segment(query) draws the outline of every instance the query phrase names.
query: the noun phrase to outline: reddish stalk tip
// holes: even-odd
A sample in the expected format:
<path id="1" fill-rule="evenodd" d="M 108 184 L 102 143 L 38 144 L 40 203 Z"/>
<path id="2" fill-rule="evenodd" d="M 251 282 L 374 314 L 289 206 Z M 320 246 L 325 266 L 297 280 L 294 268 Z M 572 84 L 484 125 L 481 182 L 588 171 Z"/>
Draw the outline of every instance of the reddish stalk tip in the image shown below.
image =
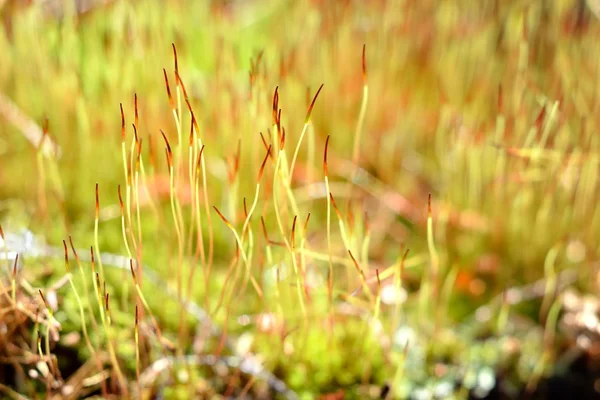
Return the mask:
<path id="1" fill-rule="evenodd" d="M 432 212 L 431 203 L 431 192 L 428 196 L 428 217 L 431 217 Z"/>
<path id="2" fill-rule="evenodd" d="M 135 271 L 133 265 L 133 261 L 134 260 L 130 259 L 130 270 L 135 284 L 137 285 L 137 281 Z"/>
<path id="3" fill-rule="evenodd" d="M 182 79 L 178 72 L 175 73 L 176 77 L 176 81 L 181 88 L 183 93 L 184 99 L 185 101 L 189 103 L 189 99 L 188 96 L 187 91 L 184 84 Z"/>
<path id="4" fill-rule="evenodd" d="M 295 232 L 297 217 L 297 215 L 295 215 L 293 221 L 291 233 L 291 243 L 292 249 L 295 249 Z"/>
<path id="5" fill-rule="evenodd" d="M 138 138 L 137 129 L 135 124 L 132 124 L 133 129 L 134 133 L 135 144 L 136 142 L 137 144 L 139 140 Z"/>
<path id="6" fill-rule="evenodd" d="M 334 198 L 331 192 L 329 193 L 330 199 L 331 201 L 335 211 L 339 219 L 341 220 L 341 214 L 338 208 Z"/>
<path id="7" fill-rule="evenodd" d="M 190 148 L 193 146 L 194 136 L 194 130 L 195 116 L 192 112 L 191 114 L 190 128 L 189 137 L 189 146 Z"/>
<path id="8" fill-rule="evenodd" d="M 139 324 L 139 320 L 138 305 L 136 305 L 135 308 L 135 327 L 137 331 Z"/>
<path id="9" fill-rule="evenodd" d="M 126 135 L 125 128 L 125 119 L 123 107 L 122 103 L 120 103 L 121 124 L 121 134 L 122 142 L 125 142 Z"/>
<path id="10" fill-rule="evenodd" d="M 38 291 L 41 298 L 45 306 L 49 311 L 51 310 L 49 306 L 41 289 L 38 290 Z"/>
<path id="11" fill-rule="evenodd" d="M 197 133 L 199 133 L 200 132 L 198 123 L 190 103 L 189 104 L 189 100 L 186 98 L 185 100 L 188 107 L 189 111 L 193 118 L 192 117 L 192 122 Z"/>
<path id="12" fill-rule="evenodd" d="M 305 121 L 305 123 L 308 123 L 310 120 L 313 108 L 318 96 L 324 85 L 325 84 L 321 84 L 314 97 L 310 105 L 309 105 Z"/>
<path id="13" fill-rule="evenodd" d="M 166 145 L 167 159 L 167 163 L 168 161 L 169 168 L 171 168 L 173 164 L 172 163 L 172 154 L 171 147 L 164 131 L 161 128 L 160 133 L 161 133 Z"/>
<path id="14" fill-rule="evenodd" d="M 74 246 L 73 241 L 71 235 L 69 235 L 69 241 L 71 249 L 74 254 L 76 261 L 79 262 L 79 259 L 78 254 Z"/>
<path id="15" fill-rule="evenodd" d="M 265 217 L 261 216 L 261 223 L 264 236 L 267 243 L 270 243 L 270 239 L 269 239 L 264 218 Z"/>
<path id="16" fill-rule="evenodd" d="M 330 137 L 330 135 L 328 135 L 326 139 L 325 146 L 324 155 L 323 168 L 324 172 L 324 176 L 328 177 L 328 167 L 327 160 L 328 152 L 328 148 Z"/>
<path id="17" fill-rule="evenodd" d="M 14 280 L 17 274 L 17 269 L 19 257 L 19 255 L 17 252 L 13 266 L 12 277 Z"/>
<path id="18" fill-rule="evenodd" d="M 101 288 L 99 276 L 98 272 L 95 273 L 96 284 L 97 292 L 97 296 L 99 297 L 101 293 L 100 292 Z"/>
<path id="19" fill-rule="evenodd" d="M 358 272 L 361 273 L 361 270 L 359 265 L 358 264 L 358 263 L 354 257 L 351 250 L 349 250 L 347 251 L 352 260 L 355 267 Z"/>
<path id="20" fill-rule="evenodd" d="M 381 282 L 379 273 L 379 269 L 376 269 L 376 275 L 378 287 L 378 292 L 382 291 L 381 290 Z"/>
<path id="21" fill-rule="evenodd" d="M 273 125 L 276 125 L 278 122 L 278 116 L 277 118 L 278 110 L 279 95 L 278 92 L 278 86 L 276 86 L 273 97 L 272 112 L 273 121 Z"/>
<path id="22" fill-rule="evenodd" d="M 366 44 L 363 44 L 362 53 L 362 62 L 363 82 L 365 86 L 367 83 L 367 75 L 366 56 Z"/>
<path id="23" fill-rule="evenodd" d="M 263 144 L 266 150 L 269 146 L 267 144 L 262 132 L 259 132 L 259 134 L 261 138 Z"/>
<path id="24" fill-rule="evenodd" d="M 204 144 L 203 144 L 199 152 L 196 163 L 196 171 L 199 171 L 200 169 L 202 157 L 205 146 Z"/>
<path id="25" fill-rule="evenodd" d="M 306 236 L 307 228 L 309 220 L 310 220 L 311 214 L 310 212 L 309 212 L 305 221 L 303 229 L 303 234 L 305 238 Z"/>
<path id="26" fill-rule="evenodd" d="M 4 242 L 5 237 L 4 239 L 4 234 L 1 224 L 0 227 L 0 239 L 1 237 Z"/>
<path id="27" fill-rule="evenodd" d="M 279 149 L 283 149 L 284 147 L 286 136 L 286 134 L 285 127 L 283 127 L 277 132 L 281 132 L 280 145 Z M 279 118 L 280 118 L 281 111 L 280 109 Z"/>
<path id="28" fill-rule="evenodd" d="M 98 219 L 99 217 L 99 206 L 100 208 L 99 201 L 99 187 L 98 183 L 96 183 L 95 188 L 95 218 Z"/>
<path id="29" fill-rule="evenodd" d="M 139 120 L 138 109 L 138 100 L 137 93 L 134 93 L 134 123 L 136 127 L 140 125 L 138 125 Z"/>
<path id="30" fill-rule="evenodd" d="M 175 104 L 172 96 L 170 87 L 166 70 L 163 67 L 163 72 L 165 83 L 167 93 L 169 101 L 169 103 L 172 109 L 175 110 Z"/>
<path id="31" fill-rule="evenodd" d="M 141 160 L 142 150 L 143 138 L 140 138 L 137 148 L 136 165 L 136 172 L 139 168 L 139 164 L 140 166 Z"/>
<path id="32" fill-rule="evenodd" d="M 172 43 L 173 54 L 174 58 L 174 65 L 175 73 L 178 74 L 178 59 L 176 47 L 174 43 Z"/>
<path id="33" fill-rule="evenodd" d="M 90 250 L 91 260 L 92 269 L 94 268 L 95 262 L 95 258 L 93 248 L 94 247 L 90 246 Z"/>
<path id="34" fill-rule="evenodd" d="M 122 199 L 121 190 L 121 186 L 119 183 L 118 188 L 118 195 L 120 207 L 120 209 L 123 216 L 124 210 L 124 204 Z"/>
<path id="35" fill-rule="evenodd" d="M 65 240 L 63 240 L 64 254 L 65 266 L 67 274 L 68 273 L 70 272 L 68 254 L 68 249 L 67 244 Z"/>
<path id="36" fill-rule="evenodd" d="M 216 211 L 219 216 L 224 222 L 228 227 L 231 227 L 231 225 L 230 223 L 218 209 L 216 206 L 213 206 L 214 210 Z"/>
<path id="37" fill-rule="evenodd" d="M 267 149 L 267 152 L 259 170 L 258 176 L 257 179 L 257 183 L 260 183 L 261 179 L 263 175 L 266 162 L 269 157 L 271 153 L 271 145 L 269 145 Z M 262 134 L 261 132 L 261 136 L 262 138 Z"/>

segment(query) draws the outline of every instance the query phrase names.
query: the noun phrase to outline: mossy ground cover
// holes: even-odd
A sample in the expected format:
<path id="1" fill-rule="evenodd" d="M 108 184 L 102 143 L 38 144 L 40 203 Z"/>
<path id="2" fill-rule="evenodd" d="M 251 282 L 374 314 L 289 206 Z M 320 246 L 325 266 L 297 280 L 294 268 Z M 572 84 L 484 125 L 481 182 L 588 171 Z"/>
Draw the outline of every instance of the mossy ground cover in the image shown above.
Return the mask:
<path id="1" fill-rule="evenodd" d="M 600 135 L 600 24 L 593 1 L 321 1 L 114 1 L 85 10 L 0 0 L 4 25 L 0 37 L 0 205 L 2 284 L 0 300 L 0 390 L 11 398 L 156 398 L 452 398 L 543 395 L 547 377 L 567 371 L 574 354 L 584 354 L 592 366 L 596 349 L 600 216 Z"/>

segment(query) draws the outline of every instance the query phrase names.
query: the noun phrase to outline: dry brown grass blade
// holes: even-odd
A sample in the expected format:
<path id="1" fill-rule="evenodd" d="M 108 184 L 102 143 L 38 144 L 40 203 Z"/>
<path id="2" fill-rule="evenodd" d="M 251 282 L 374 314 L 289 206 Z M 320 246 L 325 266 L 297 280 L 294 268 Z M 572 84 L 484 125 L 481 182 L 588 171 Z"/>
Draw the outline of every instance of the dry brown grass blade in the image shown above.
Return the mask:
<path id="1" fill-rule="evenodd" d="M 42 128 L 37 124 L 28 116 L 10 99 L 0 92 L 0 115 L 22 133 L 25 138 L 31 143 L 34 148 L 37 148 L 41 142 L 44 135 Z M 43 142 L 41 151 L 44 156 L 50 156 L 55 155 L 60 158 L 62 152 L 59 146 L 47 136 Z"/>

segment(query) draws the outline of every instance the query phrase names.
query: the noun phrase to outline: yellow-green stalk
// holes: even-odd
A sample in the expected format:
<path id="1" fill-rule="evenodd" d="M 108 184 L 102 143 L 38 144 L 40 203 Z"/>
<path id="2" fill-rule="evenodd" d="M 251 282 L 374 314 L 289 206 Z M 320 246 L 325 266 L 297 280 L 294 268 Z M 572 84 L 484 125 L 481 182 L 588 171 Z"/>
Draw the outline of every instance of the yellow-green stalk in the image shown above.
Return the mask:
<path id="1" fill-rule="evenodd" d="M 351 250 L 347 249 L 348 253 L 353 262 L 354 265 L 359 275 L 360 280 L 363 287 L 363 291 L 367 294 L 367 296 L 371 301 L 373 298 L 373 294 L 370 289 L 368 285 L 365 277 L 364 272 L 360 267 L 358 263 L 352 253 Z"/>
<path id="2" fill-rule="evenodd" d="M 96 361 L 99 373 L 103 372 L 102 365 L 98 356 L 91 342 L 87 331 L 86 320 L 83 305 L 80 297 L 72 278 L 72 274 L 70 270 L 69 264 L 68 251 L 67 245 L 65 240 L 63 240 L 65 263 L 65 267 L 67 275 L 68 280 L 73 291 L 75 295 L 79 310 L 82 327 L 83 336 L 87 346 L 92 356 Z"/>
<path id="3" fill-rule="evenodd" d="M 363 382 L 368 382 L 371 371 L 372 362 L 374 354 L 375 353 L 372 349 L 377 347 L 372 345 L 374 341 L 376 333 L 376 329 L 379 325 L 379 320 L 381 301 L 381 282 L 378 269 L 376 269 L 377 287 L 377 293 L 375 299 L 375 304 L 373 316 L 372 321 L 368 319 L 365 322 L 365 327 L 369 330 L 367 339 L 363 348 L 363 351 L 368 351 L 367 358 L 368 356 L 369 361 L 365 364 L 362 379 Z"/>
<path id="4" fill-rule="evenodd" d="M 103 305 L 105 309 L 106 316 L 103 320 L 103 326 L 106 333 L 106 338 L 108 346 L 109 356 L 114 369 L 117 376 L 118 381 L 125 398 L 128 398 L 128 390 L 126 381 L 118 362 L 112 339 L 113 338 L 109 305 L 109 296 L 107 292 L 104 298 Z"/>
<path id="5" fill-rule="evenodd" d="M 132 258 L 132 254 L 128 243 L 126 231 L 125 212 L 124 206 L 121 193 L 121 187 L 122 186 L 118 185 L 118 192 L 119 202 L 121 214 L 121 226 L 122 234 L 128 258 Z"/>
<path id="6" fill-rule="evenodd" d="M 394 398 L 402 398 L 402 394 L 398 389 L 398 385 L 401 381 L 404 374 L 405 366 L 410 344 L 407 340 L 403 350 L 403 351 L 399 356 L 398 364 L 394 378 L 392 386 L 392 391 L 394 395 Z"/>
<path id="7" fill-rule="evenodd" d="M 427 240 L 428 250 L 430 255 L 432 271 L 434 275 L 436 279 L 439 272 L 439 257 L 435 246 L 433 232 L 433 222 L 431 204 L 431 195 L 429 195 L 428 200 L 428 206 L 427 229 Z"/>
<path id="8" fill-rule="evenodd" d="M 302 231 L 302 235 L 301 239 L 300 248 L 301 267 L 301 271 L 306 271 L 306 255 L 304 252 L 307 236 L 307 231 L 308 223 L 310 219 L 311 213 L 309 212 L 305 221 L 304 226 Z M 306 278 L 305 277 L 303 278 L 304 282 L 305 290 L 307 290 L 306 282 Z"/>
<path id="9" fill-rule="evenodd" d="M 427 234 L 427 241 L 431 268 L 431 272 L 430 274 L 424 271 L 421 283 L 421 289 L 419 295 L 419 302 L 420 312 L 425 315 L 429 302 L 431 293 L 430 292 L 433 285 L 433 294 L 436 295 L 437 291 L 437 285 L 439 261 L 437 252 L 435 247 L 433 233 L 433 222 L 431 208 L 431 195 L 429 195 L 428 200 Z"/>
<path id="10" fill-rule="evenodd" d="M 298 154 L 301 144 L 310 124 L 312 111 L 317 98 L 324 85 L 322 83 L 309 106 L 302 131 L 296 147 L 294 153 L 289 171 L 289 175 L 287 185 L 288 186 L 290 185 L 293 177 L 293 173 Z"/>
<path id="11" fill-rule="evenodd" d="M 138 297 L 139 297 L 146 311 L 149 315 L 153 323 L 155 329 L 160 342 L 163 343 L 162 337 L 162 333 L 160 329 L 156 319 L 151 309 L 148 304 L 146 299 L 141 290 L 133 265 L 133 259 L 130 259 L 130 269 Z"/>
<path id="12" fill-rule="evenodd" d="M 173 116 L 175 121 L 178 141 L 177 146 L 177 159 L 175 160 L 172 154 L 169 158 L 172 165 L 173 171 L 170 184 L 171 192 L 179 188 L 180 169 L 182 166 L 182 149 L 183 143 L 182 136 L 183 134 L 180 114 L 180 78 L 178 70 L 177 56 L 174 44 L 173 46 L 175 65 L 175 75 L 176 91 L 178 98 L 177 106 L 172 97 L 166 70 L 163 69 L 164 78 L 170 105 L 172 109 Z M 177 224 L 180 226 L 181 240 L 183 240 L 183 232 L 185 231 L 182 211 L 179 202 L 175 202 L 173 207 L 174 209 L 174 217 L 178 220 Z"/>
<path id="13" fill-rule="evenodd" d="M 327 230 L 326 237 L 327 235 L 328 258 L 329 263 L 328 276 L 328 291 L 331 327 L 330 332 L 330 339 L 332 338 L 331 334 L 333 330 L 334 314 L 333 298 L 332 294 L 333 272 L 332 252 L 331 245 L 331 211 L 330 190 L 328 176 L 328 165 L 327 163 L 328 147 L 330 135 L 328 135 L 325 143 L 323 167 L 327 202 Z"/>
<path id="14" fill-rule="evenodd" d="M 16 281 L 18 262 L 19 258 L 19 254 L 16 254 L 16 255 L 13 267 L 11 283 L 11 295 L 12 303 L 16 305 L 16 287 L 17 289 Z"/>
<path id="15" fill-rule="evenodd" d="M 227 201 L 228 211 L 231 216 L 232 224 L 237 224 L 237 217 L 236 206 L 238 202 L 239 180 L 239 165 L 241 153 L 241 137 L 238 141 L 237 149 L 234 155 L 229 158 L 230 162 L 228 162 L 229 166 L 228 177 Z"/>
<path id="16" fill-rule="evenodd" d="M 302 311 L 306 320 L 306 311 L 304 307 L 302 295 L 300 288 L 301 283 L 296 261 L 295 256 L 295 248 L 293 249 L 284 232 L 282 220 L 279 209 L 277 198 L 277 179 L 279 170 L 283 157 L 283 151 L 280 151 L 277 155 L 277 159 L 274 172 L 273 193 L 273 202 L 277 223 L 281 234 L 284 240 L 285 245 L 288 250 L 292 256 L 293 260 L 292 261 L 296 278 L 296 284 L 298 288 Z M 283 179 L 285 180 L 285 176 Z M 295 224 L 295 218 L 294 221 Z"/>
<path id="17" fill-rule="evenodd" d="M 117 360 L 116 355 L 111 338 L 111 332 L 107 323 L 107 316 L 105 311 L 106 303 L 106 297 L 101 293 L 100 284 L 100 279 L 99 275 L 95 270 L 95 262 L 94 249 L 90 248 L 91 260 L 91 264 L 93 277 L 94 289 L 104 331 L 106 336 L 111 363 L 117 375 L 117 378 L 124 392 L 127 393 L 127 388 L 125 380 Z M 99 265 L 101 265 L 100 256 L 99 257 Z"/>
<path id="18" fill-rule="evenodd" d="M 94 247 L 95 251 L 98 256 L 98 264 L 100 276 L 101 281 L 104 281 L 104 274 L 103 267 L 99 245 L 99 237 L 98 233 L 99 225 L 99 212 L 100 208 L 99 197 L 99 187 L 97 182 L 95 188 L 95 209 L 94 232 Z"/>
<path id="19" fill-rule="evenodd" d="M 126 203 L 125 201 L 127 219 L 131 225 L 131 189 L 131 174 L 130 174 L 132 162 L 127 161 L 126 133 L 125 124 L 125 118 L 122 103 L 120 104 L 121 120 L 121 145 L 122 161 L 124 170 L 124 174 L 126 185 Z M 136 141 L 137 133 L 132 140 L 131 149 L 132 153 Z M 137 95 L 135 98 L 137 103 Z M 135 130 L 135 124 L 134 127 Z"/>
<path id="20" fill-rule="evenodd" d="M 354 137 L 353 152 L 352 161 L 355 167 L 358 165 L 360 155 L 361 143 L 361 139 L 364 122 L 368 100 L 368 88 L 367 77 L 366 58 L 365 54 L 366 50 L 366 45 L 363 45 L 362 53 L 363 93 L 360 111 L 355 133 Z M 354 171 L 357 171 L 356 167 Z"/>
<path id="21" fill-rule="evenodd" d="M 267 152 L 259 170 L 258 176 L 257 177 L 257 181 L 255 194 L 253 202 L 243 224 L 242 229 L 242 242 L 243 244 L 244 234 L 248 226 L 250 219 L 253 214 L 257 204 L 260 191 L 260 184 L 264 171 L 265 166 L 271 152 L 271 146 L 268 146 Z"/>
<path id="22" fill-rule="evenodd" d="M 200 195 L 198 187 L 199 183 L 199 171 L 201 167 L 201 163 L 204 150 L 204 146 L 203 144 L 198 153 L 195 169 L 194 190 L 194 207 L 196 220 L 197 240 L 197 250 L 200 255 L 203 271 L 205 283 L 205 293 L 209 293 L 209 272 L 206 263 L 206 258 L 204 246 L 204 239 L 202 227 L 200 200 Z M 208 296 L 205 296 L 205 308 L 208 308 Z M 194 269 L 197 263 L 195 261 L 193 267 Z"/>
<path id="23" fill-rule="evenodd" d="M 242 231 L 241 239 L 243 240 L 247 231 L 248 236 L 248 246 L 247 257 L 251 265 L 252 263 L 254 247 L 254 238 L 252 229 L 247 229 L 246 231 Z M 246 202 L 246 198 L 244 196 L 243 201 L 243 205 L 245 218 L 248 218 L 249 215 Z M 244 280 L 242 292 L 244 292 L 246 287 L 249 280 L 249 275 L 247 272 Z"/>
<path id="24" fill-rule="evenodd" d="M 143 144 L 142 138 L 140 138 L 138 144 L 136 162 L 134 172 L 134 200 L 136 207 L 136 213 L 138 229 L 138 243 L 141 249 L 142 247 L 142 236 L 141 217 L 139 195 L 139 189 L 140 191 L 139 182 L 139 174 L 141 162 L 142 142 Z M 136 251 L 136 255 L 140 258 L 138 250 Z"/>
<path id="25" fill-rule="evenodd" d="M 269 238 L 263 216 L 261 216 L 261 223 L 263 232 L 265 239 L 266 257 L 268 265 L 273 265 L 273 258 L 271 246 L 271 242 Z"/>
<path id="26" fill-rule="evenodd" d="M 338 218 L 338 222 L 342 239 L 342 241 L 344 245 L 346 250 L 349 251 L 351 250 L 350 244 L 343 219 L 335 201 L 335 200 L 331 192 L 329 192 L 329 196 L 334 209 Z"/>
<path id="27" fill-rule="evenodd" d="M 304 302 L 304 297 L 302 289 L 305 287 L 305 283 L 301 281 L 300 276 L 300 272 L 298 268 L 296 257 L 295 235 L 295 231 L 297 216 L 294 216 L 291 233 L 290 244 L 289 248 L 292 258 L 292 263 L 296 277 L 296 286 L 301 309 L 305 322 L 307 322 L 307 315 L 306 308 Z"/>
<path id="28" fill-rule="evenodd" d="M 182 110 L 181 93 L 183 84 L 180 77 L 178 66 L 178 58 L 176 48 L 174 43 L 172 43 L 173 54 L 174 58 L 174 69 L 176 89 L 177 105 L 177 112 L 174 111 L 174 115 L 178 133 L 178 162 L 182 163 L 183 139 L 183 135 L 181 123 Z"/>
<path id="29" fill-rule="evenodd" d="M 138 307 L 136 304 L 135 309 L 135 322 L 134 335 L 135 343 L 136 365 L 136 380 L 138 392 L 138 398 L 142 398 L 141 384 L 140 379 L 140 371 L 141 367 L 140 362 L 139 339 L 139 320 Z"/>
<path id="30" fill-rule="evenodd" d="M 93 329 L 97 329 L 97 322 L 95 316 L 93 312 L 91 299 L 90 299 L 84 271 L 82 266 L 77 252 L 74 246 L 73 241 L 71 236 L 69 236 L 69 241 L 71 249 L 75 257 L 76 263 L 80 272 L 81 277 L 83 284 L 85 295 L 87 302 L 87 306 L 88 312 L 91 318 Z M 107 394 L 107 389 L 106 384 L 103 379 L 101 384 L 102 388 L 102 393 L 105 398 Z M 102 370 L 102 365 L 99 357 L 94 348 L 93 355 L 94 353 L 100 370 Z M 82 318 L 82 324 L 86 329 L 85 323 L 85 319 Z M 87 340 L 89 342 L 89 334 Z M 84 330 L 84 337 L 86 334 Z M 79 303 L 81 302 L 79 298 Z M 91 340 L 90 343 L 91 346 Z"/>
<path id="31" fill-rule="evenodd" d="M 38 291 L 43 303 L 46 308 L 48 315 L 48 319 L 46 327 L 45 341 L 46 357 L 48 366 L 50 370 L 54 370 L 54 363 L 53 365 L 51 356 L 50 347 L 50 331 L 53 319 L 53 312 L 46 300 L 41 289 L 38 290 Z M 51 375 L 56 375 L 54 371 L 53 371 Z M 41 345 L 40 348 L 41 351 Z"/>
<path id="32" fill-rule="evenodd" d="M 187 238 L 187 249 L 191 254 L 192 251 L 195 223 L 196 203 L 197 192 L 196 187 L 196 174 L 197 170 L 194 168 L 196 164 L 195 162 L 197 159 L 195 154 L 197 146 L 196 145 L 196 141 L 194 137 L 193 120 L 190 123 L 190 131 L 188 143 L 188 179 L 192 188 L 191 193 L 190 221 L 190 223 Z M 191 118 L 195 118 L 192 114 Z M 195 224 L 199 227 L 201 225 Z"/>
<path id="33" fill-rule="evenodd" d="M 555 264 L 559 249 L 558 245 L 555 245 L 547 254 L 544 263 L 544 276 L 546 281 L 542 303 L 540 307 L 540 320 L 545 321 L 549 309 L 552 303 L 557 284 L 557 278 L 555 268 Z"/>
<path id="34" fill-rule="evenodd" d="M 166 145 L 166 155 L 169 172 L 170 182 L 170 200 L 172 215 L 174 222 L 177 237 L 178 245 L 177 272 L 177 296 L 180 304 L 179 323 L 179 337 L 180 345 L 183 346 L 184 318 L 184 312 L 182 286 L 182 271 L 184 240 L 182 232 L 182 228 L 177 210 L 178 202 L 176 198 L 175 175 L 175 169 L 172 151 L 169 143 L 164 131 L 160 130 Z"/>
<path id="35" fill-rule="evenodd" d="M 97 302 L 102 323 L 104 323 L 105 316 L 104 311 L 104 307 L 101 300 L 99 295 L 100 291 L 100 281 L 99 276 L 97 271 L 96 273 L 95 262 L 95 255 L 93 247 L 90 248 L 91 262 L 91 269 L 94 294 Z"/>
<path id="36" fill-rule="evenodd" d="M 248 260 L 244 251 L 243 251 L 241 239 L 235 229 L 227 219 L 223 215 L 218 209 L 217 207 L 213 206 L 214 209 L 226 225 L 232 232 L 235 238 L 236 242 L 239 247 L 241 254 L 242 259 L 244 262 L 246 270 L 250 277 L 251 282 L 261 301 L 264 298 L 262 290 L 257 282 L 251 273 L 250 266 Z"/>
<path id="37" fill-rule="evenodd" d="M 37 330 L 37 346 L 38 354 L 40 358 L 42 361 L 45 359 L 44 354 L 42 350 L 42 344 L 41 334 L 39 330 Z M 50 378 L 49 376 L 45 376 L 46 380 L 46 388 L 47 398 L 50 398 L 51 386 Z M 50 367 L 49 360 L 46 360 L 46 365 L 48 369 L 48 375 L 50 372 Z"/>
<path id="38" fill-rule="evenodd" d="M 207 183 L 206 172 L 205 157 L 197 157 L 200 161 L 202 170 L 202 177 L 203 193 L 205 208 L 209 230 L 209 248 L 208 259 L 205 267 L 207 270 L 206 274 L 209 279 L 211 274 L 214 246 L 214 237 L 211 212 L 209 204 Z M 199 132 L 199 127 L 195 118 L 192 118 L 192 122 L 194 126 L 194 136 L 197 137 L 198 147 L 202 149 L 204 148 Z M 193 115 L 193 112 L 190 103 L 186 101 L 191 114 Z M 201 228 L 199 233 L 203 235 Z M 197 212 L 200 213 L 199 206 Z"/>

